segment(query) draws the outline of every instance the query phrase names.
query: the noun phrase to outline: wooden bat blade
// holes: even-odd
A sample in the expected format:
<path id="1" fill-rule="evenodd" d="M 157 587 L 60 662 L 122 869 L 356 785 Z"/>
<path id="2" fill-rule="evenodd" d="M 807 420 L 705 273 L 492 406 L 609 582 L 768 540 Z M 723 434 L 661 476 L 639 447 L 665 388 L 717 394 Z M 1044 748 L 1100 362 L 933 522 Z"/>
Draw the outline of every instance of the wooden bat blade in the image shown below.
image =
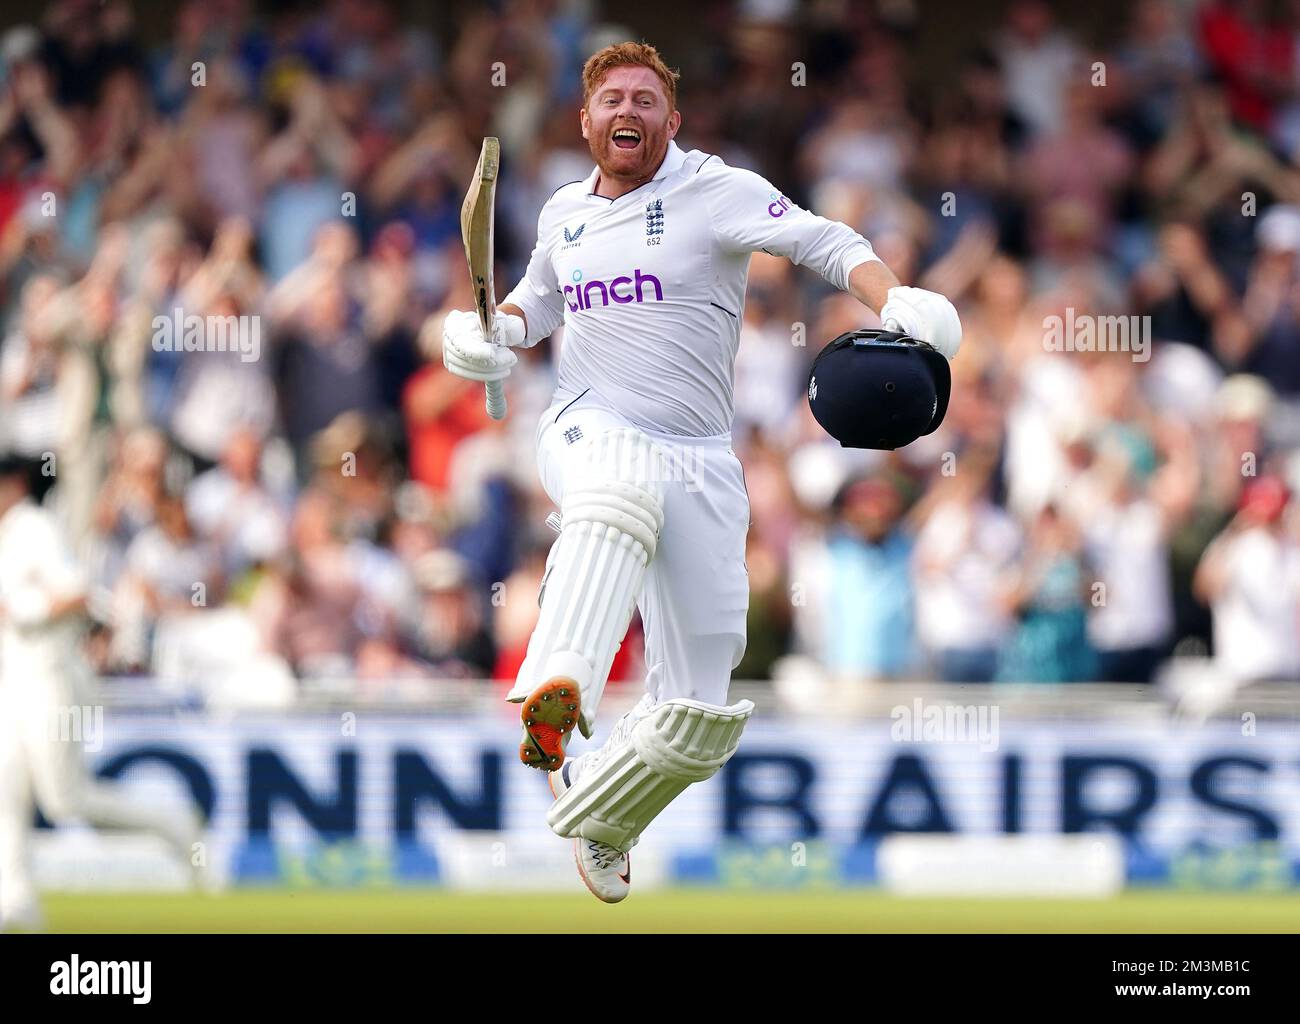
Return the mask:
<path id="1" fill-rule="evenodd" d="M 490 340 L 495 309 L 495 296 L 493 276 L 494 246 L 494 200 L 500 161 L 500 144 L 496 137 L 486 137 L 483 142 L 473 179 L 461 209 L 462 237 L 477 310 L 484 338 Z M 486 406 L 488 414 L 494 419 L 503 419 L 507 410 L 502 381 L 486 383 Z"/>
<path id="2" fill-rule="evenodd" d="M 493 136 L 484 139 L 475 173 L 461 209 L 461 227 L 467 262 L 475 296 L 476 305 L 486 338 L 490 336 L 492 315 L 495 310 L 495 295 L 493 285 L 494 227 L 494 203 L 500 156 L 499 140 Z"/>

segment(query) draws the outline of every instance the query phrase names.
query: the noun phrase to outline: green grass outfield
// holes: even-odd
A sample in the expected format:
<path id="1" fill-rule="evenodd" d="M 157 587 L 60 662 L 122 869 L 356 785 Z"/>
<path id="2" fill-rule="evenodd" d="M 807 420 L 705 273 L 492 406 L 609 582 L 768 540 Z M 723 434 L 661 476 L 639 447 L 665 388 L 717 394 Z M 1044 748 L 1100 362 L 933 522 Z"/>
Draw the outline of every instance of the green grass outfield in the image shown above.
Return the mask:
<path id="1" fill-rule="evenodd" d="M 1184 932 L 1300 932 L 1300 893 L 1220 893 L 1139 891 L 1104 900 L 949 900 L 900 898 L 865 890 L 767 893 L 683 889 L 636 893 L 620 906 L 605 906 L 586 894 L 476 894 L 427 889 L 335 890 L 240 890 L 222 894 L 48 894 L 45 907 L 51 932 L 508 932 L 543 927 L 556 932 Z"/>

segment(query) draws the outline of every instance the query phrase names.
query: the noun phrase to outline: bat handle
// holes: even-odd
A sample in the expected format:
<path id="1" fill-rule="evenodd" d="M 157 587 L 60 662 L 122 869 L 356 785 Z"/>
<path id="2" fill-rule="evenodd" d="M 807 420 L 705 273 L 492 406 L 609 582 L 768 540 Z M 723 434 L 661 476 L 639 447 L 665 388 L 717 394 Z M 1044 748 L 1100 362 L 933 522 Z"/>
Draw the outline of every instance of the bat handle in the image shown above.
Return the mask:
<path id="1" fill-rule="evenodd" d="M 493 420 L 500 420 L 505 418 L 507 411 L 507 405 L 502 381 L 492 381 L 485 384 L 486 395 L 486 411 Z"/>

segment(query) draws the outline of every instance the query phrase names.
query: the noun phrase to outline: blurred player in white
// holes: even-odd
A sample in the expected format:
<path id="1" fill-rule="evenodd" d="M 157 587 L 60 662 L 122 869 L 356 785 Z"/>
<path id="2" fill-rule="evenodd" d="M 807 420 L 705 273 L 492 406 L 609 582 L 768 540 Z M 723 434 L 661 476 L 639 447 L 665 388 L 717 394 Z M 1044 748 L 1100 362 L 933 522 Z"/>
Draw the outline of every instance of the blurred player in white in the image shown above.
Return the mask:
<path id="1" fill-rule="evenodd" d="M 451 312 L 443 327 L 443 361 L 450 371 L 473 381 L 503 380 L 517 359 L 510 346 L 531 346 L 565 325 L 554 403 L 538 423 L 537 444 L 541 481 L 561 511 L 561 533 L 548 558 L 538 623 L 510 699 L 522 703 L 522 761 L 547 771 L 557 798 L 547 818 L 554 832 L 574 838 L 579 872 L 592 892 L 607 903 L 624 899 L 631 883 L 628 851 L 654 817 L 692 782 L 709 778 L 734 752 L 753 704 L 726 705 L 731 672 L 744 653 L 748 584 L 744 555 L 750 511 L 741 466 L 731 447 L 734 369 L 750 255 L 761 249 L 809 267 L 880 315 L 882 322 L 954 357 L 962 335 L 956 311 L 943 295 L 901 285 L 857 231 L 802 210 L 759 175 L 677 146 L 676 78 L 650 45 L 626 42 L 598 52 L 584 66 L 580 125 L 597 165 L 587 179 L 560 187 L 540 212 L 536 244 L 525 277 L 499 306 L 490 339 L 484 339 L 475 312 Z M 607 674 L 635 607 L 642 613 L 646 652 L 646 696 L 615 727 L 602 747 L 566 763 L 565 746 L 575 726 L 590 737 Z"/>
<path id="2" fill-rule="evenodd" d="M 79 820 L 97 828 L 155 832 L 189 865 L 199 833 L 199 817 L 191 806 L 177 812 L 132 799 L 117 786 L 92 778 L 84 762 L 83 746 L 95 724 L 90 671 L 78 652 L 86 610 L 86 586 L 53 517 L 30 499 L 25 467 L 17 460 L 0 455 L 0 927 L 40 928 L 42 919 L 29 861 L 34 803 L 54 825 Z"/>

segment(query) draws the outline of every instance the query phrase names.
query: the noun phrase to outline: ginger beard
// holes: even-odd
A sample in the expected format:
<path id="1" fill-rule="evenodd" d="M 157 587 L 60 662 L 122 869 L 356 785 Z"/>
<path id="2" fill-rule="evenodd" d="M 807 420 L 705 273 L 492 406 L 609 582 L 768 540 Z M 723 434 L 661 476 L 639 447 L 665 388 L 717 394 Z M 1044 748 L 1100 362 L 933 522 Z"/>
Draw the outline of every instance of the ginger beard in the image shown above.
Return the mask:
<path id="1" fill-rule="evenodd" d="M 648 68 L 637 66 L 622 66 L 612 69 L 593 93 L 580 115 L 582 132 L 600 172 L 602 182 L 614 182 L 635 187 L 651 178 L 665 157 L 668 143 L 676 134 L 681 122 L 680 112 L 669 109 L 666 92 L 658 77 Z"/>

